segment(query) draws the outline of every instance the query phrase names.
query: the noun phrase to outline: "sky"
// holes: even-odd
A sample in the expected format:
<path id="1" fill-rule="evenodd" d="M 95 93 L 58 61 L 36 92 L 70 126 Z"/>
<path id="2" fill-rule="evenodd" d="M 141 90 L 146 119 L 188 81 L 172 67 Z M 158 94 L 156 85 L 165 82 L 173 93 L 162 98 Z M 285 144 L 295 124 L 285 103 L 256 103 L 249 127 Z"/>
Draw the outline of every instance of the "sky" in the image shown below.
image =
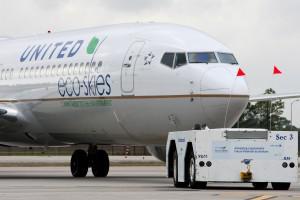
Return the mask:
<path id="1" fill-rule="evenodd" d="M 56 32 L 73 29 L 131 22 L 163 22 L 187 25 L 198 29 L 212 36 L 230 48 L 235 54 L 242 68 L 246 73 L 246 77 L 251 95 L 261 94 L 266 89 L 271 87 L 278 93 L 300 92 L 300 67 L 297 62 L 300 55 L 300 0 L 294 0 L 170 0 L 46 0 L 0 0 L 0 37 L 17 37 L 45 33 L 49 30 Z M 295 102 L 293 108 L 293 123 L 300 126 L 300 102 Z M 276 76 L 272 75 L 273 65 L 277 65 L 284 74 Z M 286 102 L 285 116 L 290 119 L 291 100 Z"/>

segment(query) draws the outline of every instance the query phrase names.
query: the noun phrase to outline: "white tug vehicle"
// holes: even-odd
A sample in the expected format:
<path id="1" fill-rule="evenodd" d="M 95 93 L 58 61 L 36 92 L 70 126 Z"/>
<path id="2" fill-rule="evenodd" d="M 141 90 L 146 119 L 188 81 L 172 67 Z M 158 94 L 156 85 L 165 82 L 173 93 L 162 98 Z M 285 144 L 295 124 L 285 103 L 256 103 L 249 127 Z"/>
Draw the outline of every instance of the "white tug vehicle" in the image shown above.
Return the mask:
<path id="1" fill-rule="evenodd" d="M 270 182 L 274 190 L 288 190 L 292 182 L 297 182 L 298 162 L 298 133 L 290 131 L 270 131 L 262 129 L 208 129 L 206 130 L 197 130 L 170 132 L 168 136 L 166 154 L 167 161 L 166 164 L 168 177 L 173 177 L 175 187 L 187 187 L 203 189 L 207 186 L 207 182 L 223 182 L 252 183 L 255 189 L 266 189 Z"/>

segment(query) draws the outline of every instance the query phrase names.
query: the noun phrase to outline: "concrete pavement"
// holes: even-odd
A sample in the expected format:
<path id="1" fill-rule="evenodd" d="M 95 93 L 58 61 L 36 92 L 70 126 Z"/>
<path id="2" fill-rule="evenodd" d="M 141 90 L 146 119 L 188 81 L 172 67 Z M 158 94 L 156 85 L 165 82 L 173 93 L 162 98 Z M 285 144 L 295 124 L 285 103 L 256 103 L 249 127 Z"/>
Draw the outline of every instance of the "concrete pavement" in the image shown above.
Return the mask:
<path id="1" fill-rule="evenodd" d="M 94 178 L 90 172 L 86 178 L 75 179 L 71 177 L 68 167 L 0 167 L 0 199 L 10 200 L 14 199 L 19 200 L 23 199 L 38 200 L 50 199 L 61 200 L 71 199 L 74 200 L 93 200 L 97 199 L 124 200 L 137 200 L 170 199 L 174 200 L 185 199 L 228 199 L 232 200 L 239 199 L 251 200 L 282 199 L 289 200 L 300 199 L 300 182 L 292 184 L 290 191 L 276 191 L 269 189 L 260 191 L 254 190 L 250 184 L 235 184 L 213 183 L 208 183 L 208 189 L 202 190 L 194 190 L 186 188 L 173 188 L 172 179 L 165 178 L 165 168 L 161 166 L 117 166 L 111 168 L 108 178 Z"/>

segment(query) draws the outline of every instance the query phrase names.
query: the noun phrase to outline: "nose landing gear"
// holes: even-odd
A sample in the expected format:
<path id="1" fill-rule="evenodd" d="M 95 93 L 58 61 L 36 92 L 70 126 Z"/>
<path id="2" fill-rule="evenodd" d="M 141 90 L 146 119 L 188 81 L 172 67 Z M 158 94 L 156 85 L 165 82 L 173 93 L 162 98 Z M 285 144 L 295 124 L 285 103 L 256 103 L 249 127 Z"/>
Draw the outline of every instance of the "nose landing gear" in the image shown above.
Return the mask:
<path id="1" fill-rule="evenodd" d="M 84 177 L 86 176 L 88 172 L 88 168 L 91 166 L 94 177 L 105 177 L 108 175 L 109 169 L 109 158 L 107 153 L 103 150 L 98 150 L 96 145 L 90 145 L 88 150 L 87 152 L 83 150 L 77 150 L 73 153 L 70 164 L 71 172 L 74 178 L 75 177 Z"/>

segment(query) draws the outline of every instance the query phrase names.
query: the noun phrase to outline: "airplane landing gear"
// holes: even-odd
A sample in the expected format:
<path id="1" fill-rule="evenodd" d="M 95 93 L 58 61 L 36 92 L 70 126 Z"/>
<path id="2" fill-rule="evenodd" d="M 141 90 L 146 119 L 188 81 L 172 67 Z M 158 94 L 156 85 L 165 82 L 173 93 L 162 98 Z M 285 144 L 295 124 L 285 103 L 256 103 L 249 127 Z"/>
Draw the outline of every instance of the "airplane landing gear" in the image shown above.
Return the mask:
<path id="1" fill-rule="evenodd" d="M 75 177 L 85 177 L 87 174 L 89 166 L 90 167 L 92 168 L 92 172 L 95 178 L 96 177 L 105 177 L 108 175 L 109 169 L 109 158 L 107 153 L 103 150 L 98 150 L 96 145 L 90 145 L 88 150 L 87 152 L 83 150 L 77 150 L 73 153 L 70 164 L 71 172 L 74 178 Z"/>
<path id="2" fill-rule="evenodd" d="M 94 156 L 93 157 L 91 166 L 92 168 L 92 172 L 95 177 L 106 177 L 108 175 L 109 169 L 109 158 L 107 153 L 103 150 L 97 150 Z"/>
<path id="3" fill-rule="evenodd" d="M 71 172 L 74 178 L 75 177 L 85 177 L 88 171 L 88 158 L 87 153 L 83 150 L 77 150 L 73 153 L 70 164 Z"/>

